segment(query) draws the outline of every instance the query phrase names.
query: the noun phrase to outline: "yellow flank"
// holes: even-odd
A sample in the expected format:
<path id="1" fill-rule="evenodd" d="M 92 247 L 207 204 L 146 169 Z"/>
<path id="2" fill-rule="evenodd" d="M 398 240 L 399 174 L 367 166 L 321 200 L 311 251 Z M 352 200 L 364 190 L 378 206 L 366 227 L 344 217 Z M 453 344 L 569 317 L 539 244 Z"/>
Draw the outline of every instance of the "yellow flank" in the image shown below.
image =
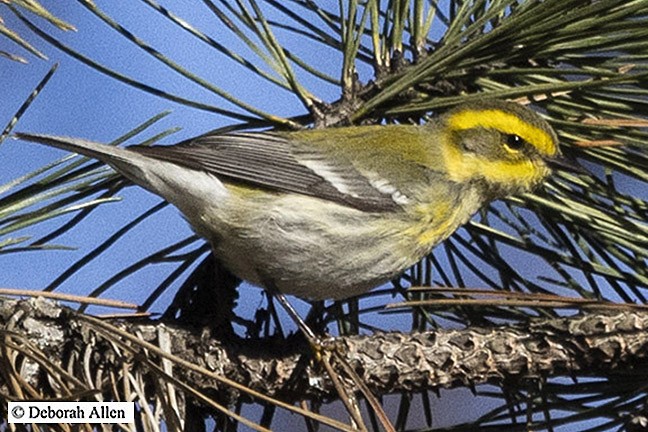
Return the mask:
<path id="1" fill-rule="evenodd" d="M 460 149 L 447 140 L 443 146 L 443 154 L 447 172 L 449 178 L 453 181 L 461 183 L 477 178 L 482 178 L 494 184 L 511 185 L 518 185 L 530 187 L 536 183 L 548 173 L 548 169 L 542 165 L 534 164 L 530 159 L 522 159 L 517 161 L 497 160 L 489 160 L 478 157 L 474 155 L 462 153 Z"/>
<path id="2" fill-rule="evenodd" d="M 448 121 L 451 130 L 465 130 L 480 127 L 496 129 L 504 133 L 517 135 L 524 139 L 539 150 L 541 154 L 552 156 L 556 154 L 557 148 L 549 134 L 541 129 L 529 123 L 510 113 L 498 109 L 476 110 L 471 109 L 458 112 L 451 116 Z"/>
<path id="3" fill-rule="evenodd" d="M 463 194 L 460 202 L 452 202 L 452 200 L 442 201 L 438 199 L 439 195 L 432 195 L 418 204 L 412 209 L 410 226 L 404 232 L 405 236 L 415 239 L 418 246 L 425 253 L 433 246 L 446 238 L 467 221 L 483 204 L 481 192 L 473 190 Z"/>
<path id="4" fill-rule="evenodd" d="M 248 199 L 252 199 L 266 196 L 270 192 L 261 190 L 258 188 L 251 187 L 244 184 L 238 184 L 229 182 L 225 182 L 226 189 L 231 193 L 238 198 Z"/>
<path id="5" fill-rule="evenodd" d="M 420 220 L 420 224 L 413 224 L 406 232 L 407 235 L 416 238 L 420 246 L 427 248 L 436 243 L 453 231 L 452 227 L 455 221 L 450 207 L 447 203 L 437 202 L 432 203 L 422 204 L 416 207 L 415 211 Z"/>

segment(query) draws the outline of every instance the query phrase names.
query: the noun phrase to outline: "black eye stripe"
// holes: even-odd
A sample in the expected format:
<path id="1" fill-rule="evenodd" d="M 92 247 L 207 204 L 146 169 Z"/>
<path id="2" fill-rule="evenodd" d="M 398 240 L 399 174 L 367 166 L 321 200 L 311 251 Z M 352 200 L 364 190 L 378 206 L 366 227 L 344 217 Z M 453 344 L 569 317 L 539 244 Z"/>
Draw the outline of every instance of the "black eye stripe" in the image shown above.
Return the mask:
<path id="1" fill-rule="evenodd" d="M 520 135 L 512 134 L 508 134 L 505 138 L 506 145 L 511 149 L 514 150 L 520 150 L 524 146 L 525 142 L 526 141 L 519 136 Z"/>

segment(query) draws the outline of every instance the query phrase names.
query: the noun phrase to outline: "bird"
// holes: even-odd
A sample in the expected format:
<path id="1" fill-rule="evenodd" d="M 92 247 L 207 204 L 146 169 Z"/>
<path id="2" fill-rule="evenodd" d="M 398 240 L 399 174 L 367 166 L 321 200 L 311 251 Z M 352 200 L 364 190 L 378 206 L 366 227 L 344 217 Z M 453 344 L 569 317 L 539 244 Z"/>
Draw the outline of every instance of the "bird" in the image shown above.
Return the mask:
<path id="1" fill-rule="evenodd" d="M 540 115 L 526 106 L 503 100 L 485 100 L 460 104 L 422 124 L 361 125 L 292 131 L 258 131 L 210 133 L 172 145 L 116 147 L 78 138 L 16 132 L 16 138 L 56 147 L 102 161 L 124 177 L 175 205 L 197 233 L 210 243 L 214 254 L 234 275 L 262 288 L 311 300 L 344 299 L 364 293 L 399 276 L 494 200 L 534 190 L 558 168 L 568 169 L 574 165 L 561 154 L 556 133 Z"/>

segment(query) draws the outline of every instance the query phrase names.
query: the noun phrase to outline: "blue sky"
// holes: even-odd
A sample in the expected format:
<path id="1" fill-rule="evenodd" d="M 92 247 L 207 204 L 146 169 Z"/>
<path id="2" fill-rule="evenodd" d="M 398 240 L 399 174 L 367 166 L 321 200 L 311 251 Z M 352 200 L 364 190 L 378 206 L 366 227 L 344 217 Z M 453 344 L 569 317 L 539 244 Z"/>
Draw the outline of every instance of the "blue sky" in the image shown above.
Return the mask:
<path id="1" fill-rule="evenodd" d="M 173 128 L 182 128 L 179 132 L 164 138 L 161 143 L 170 144 L 238 121 L 219 114 L 192 108 L 152 95 L 101 74 L 31 35 L 28 29 L 5 8 L 0 10 L 7 25 L 25 36 L 50 58 L 46 62 L 27 55 L 5 38 L 0 38 L 0 49 L 25 55 L 31 61 L 26 65 L 0 59 L 0 122 L 6 123 L 55 61 L 60 64 L 57 72 L 18 124 L 15 130 L 74 136 L 105 142 L 115 139 L 156 114 L 170 110 L 170 114 L 142 135 L 143 139 Z M 263 80 L 201 41 L 178 28 L 143 2 L 133 2 L 127 9 L 106 1 L 97 3 L 112 18 L 145 42 L 203 79 L 227 91 L 249 104 L 276 115 L 285 116 L 304 114 L 305 110 L 293 94 Z M 243 113 L 240 108 L 174 72 L 111 29 L 79 3 L 52 2 L 45 3 L 53 13 L 76 26 L 79 31 L 65 33 L 28 14 L 43 29 L 71 47 L 99 62 L 146 84 L 206 104 Z M 133 186 L 118 192 L 123 201 L 102 205 L 88 218 L 54 242 L 75 248 L 75 251 L 43 251 L 3 255 L 2 267 L 12 270 L 0 275 L 0 287 L 43 289 L 63 271 L 98 245 L 127 222 L 159 202 L 159 198 Z M 166 245 L 190 235 L 191 230 L 174 208 L 168 207 L 144 223 L 60 286 L 63 292 L 87 293 L 121 269 Z M 3 168 L 0 172 L 0 185 L 67 154 L 59 150 L 31 143 L 7 140 L 0 147 Z M 266 70 L 270 71 L 243 43 L 221 24 L 202 3 L 169 1 L 173 12 L 198 29 Z M 276 34 L 280 41 L 305 60 L 333 76 L 339 76 L 341 57 L 332 50 L 279 29 Z M 120 282 L 106 296 L 113 298 L 126 298 L 137 302 L 146 297 L 147 287 L 156 285 L 168 272 L 156 267 L 143 270 Z M 335 101 L 339 96 L 339 89 L 295 68 L 304 87 L 324 101 Z M 31 235 L 38 238 L 71 217 L 67 216 L 11 235 Z M 512 262 L 521 264 L 515 267 L 533 273 L 536 269 L 518 252 L 513 250 Z M 365 81 L 371 76 L 367 65 L 359 64 L 359 73 Z M 281 19 L 268 7 L 267 17 Z M 163 310 L 166 303 L 160 302 L 153 310 Z M 251 304 L 257 306 L 261 298 L 257 294 Z M 465 280 L 467 286 L 481 286 L 470 281 Z M 313 16 L 303 16 L 308 20 L 316 22 Z"/>
<path id="2" fill-rule="evenodd" d="M 34 37 L 6 8 L 0 10 L 7 25 L 25 36 L 50 57 L 48 62 L 27 55 L 5 38 L 0 38 L 0 50 L 17 52 L 30 58 L 29 66 L 0 59 L 0 90 L 3 102 L 0 106 L 0 120 L 5 124 L 55 61 L 61 64 L 58 71 L 18 124 L 15 130 L 75 136 L 106 142 L 113 140 L 149 118 L 163 111 L 172 110 L 170 114 L 144 134 L 144 138 L 178 126 L 180 131 L 162 140 L 163 144 L 170 144 L 238 121 L 214 113 L 188 107 L 151 95 L 101 74 Z M 127 9 L 106 1 L 98 3 L 110 16 L 147 43 L 197 75 L 240 98 L 247 103 L 277 115 L 286 116 L 303 114 L 305 110 L 293 94 L 267 83 L 197 39 L 171 24 L 143 2 L 134 2 Z M 46 31 L 92 59 L 150 85 L 207 104 L 244 113 L 239 108 L 172 71 L 108 27 L 79 3 L 53 2 L 45 2 L 53 13 L 78 27 L 78 31 L 65 33 L 31 16 Z M 123 202 L 106 204 L 95 211 L 93 216 L 55 242 L 78 248 L 76 252 L 64 251 L 35 252 L 3 256 L 3 265 L 12 270 L 1 277 L 0 284 L 9 287 L 40 289 L 127 221 L 160 201 L 152 195 L 133 187 L 118 192 Z M 88 291 L 119 269 L 163 245 L 190 234 L 190 230 L 175 209 L 167 208 L 142 227 L 144 232 L 135 231 L 109 251 L 109 259 L 101 257 L 63 285 L 62 290 Z M 3 168 L 0 172 L 0 185 L 67 154 L 58 150 L 30 143 L 7 140 L 0 147 Z M 169 1 L 174 13 L 234 51 L 242 54 L 260 67 L 265 67 L 239 39 L 233 36 L 201 3 Z M 335 52 L 286 32 L 277 31 L 278 39 L 305 60 L 334 76 L 339 74 L 341 59 Z M 316 79 L 297 68 L 298 75 L 307 89 L 325 101 L 335 101 L 339 96 L 339 89 Z M 150 285 L 146 280 L 122 282 L 110 296 L 139 293 L 133 286 Z M 66 218 L 61 219 L 13 235 L 46 233 Z M 366 80 L 371 74 L 366 66 L 360 65 L 360 75 Z M 157 271 L 152 270 L 145 278 L 154 277 Z M 269 8 L 267 16 L 277 18 Z M 39 271 L 33 272 L 37 260 Z"/>
<path id="3" fill-rule="evenodd" d="M 4 96 L 0 114 L 0 119 L 6 123 L 54 62 L 60 63 L 58 71 L 17 126 L 16 130 L 77 136 L 104 142 L 110 141 L 162 111 L 171 110 L 171 114 L 152 128 L 142 138 L 176 127 L 183 129 L 161 142 L 172 143 L 237 121 L 213 113 L 191 108 L 153 96 L 97 72 L 31 36 L 37 47 L 48 55 L 50 61 L 42 61 L 31 57 L 29 66 L 4 60 L 0 72 L 0 90 Z M 304 110 L 293 95 L 272 85 L 270 94 L 265 83 L 202 42 L 173 26 L 141 2 L 128 8 L 112 7 L 106 2 L 107 13 L 143 40 L 204 79 L 236 95 L 247 103 L 281 116 L 303 114 Z M 52 12 L 76 26 L 79 31 L 64 33 L 34 18 L 42 28 L 73 48 L 110 67 L 160 89 L 215 106 L 242 111 L 228 102 L 171 71 L 102 23 L 83 7 L 69 3 L 64 7 L 52 3 Z M 118 193 L 125 201 L 102 206 L 93 216 L 56 242 L 78 248 L 78 252 L 62 251 L 36 252 L 3 257 L 12 272 L 3 274 L 3 286 L 39 289 L 64 269 L 129 219 L 158 202 L 158 198 L 137 188 L 128 188 Z M 148 231 L 135 235 L 147 237 L 146 243 L 130 237 L 116 245 L 107 266 L 105 261 L 93 263 L 61 287 L 63 291 L 77 290 L 82 286 L 88 288 L 114 273 L 114 268 L 120 268 L 158 246 L 170 243 L 166 233 L 178 238 L 191 234 L 189 228 L 175 209 L 167 208 L 146 227 Z M 0 174 L 1 184 L 64 155 L 62 151 L 37 145 L 9 140 L 0 149 L 6 167 Z M 180 2 L 173 11 L 233 50 L 246 50 L 206 9 Z M 334 87 L 321 85 L 313 91 L 330 100 L 336 97 Z M 61 220 L 28 229 L 28 233 L 45 232 Z M 27 35 L 27 30 L 9 14 L 6 23 Z M 124 292 L 133 295 L 132 286 L 146 283 L 130 281 L 123 286 Z M 0 39 L 0 49 L 17 51 L 6 39 Z M 335 59 L 330 56 L 330 72 L 335 73 Z M 37 259 L 39 272 L 33 271 Z"/>
<path id="4" fill-rule="evenodd" d="M 0 106 L 0 122 L 6 124 L 20 105 L 55 62 L 60 64 L 58 71 L 18 124 L 15 130 L 74 136 L 105 142 L 111 141 L 156 114 L 169 109 L 173 112 L 144 134 L 144 138 L 171 128 L 182 127 L 179 132 L 162 140 L 168 144 L 237 122 L 226 117 L 191 108 L 156 97 L 102 75 L 35 37 L 11 14 L 1 10 L 7 25 L 24 35 L 50 58 L 46 62 L 27 55 L 4 38 L 0 38 L 0 49 L 25 55 L 31 63 L 26 65 L 0 59 L 0 92 L 3 102 Z M 112 17 L 149 44 L 205 79 L 231 92 L 248 103 L 281 116 L 299 115 L 305 112 L 297 99 L 290 93 L 264 83 L 240 66 L 170 24 L 142 2 L 133 2 L 126 8 L 107 2 L 98 2 Z M 229 109 L 236 107 L 168 69 L 103 24 L 83 7 L 74 2 L 44 2 L 54 14 L 76 26 L 79 31 L 65 33 L 34 17 L 27 15 L 56 38 L 105 65 L 158 88 L 206 103 Z M 51 283 L 59 274 L 100 244 L 128 221 L 160 202 L 159 198 L 136 187 L 129 187 L 118 192 L 123 201 L 101 205 L 91 216 L 54 242 L 71 247 L 76 250 L 40 251 L 2 255 L 0 287 L 39 290 Z M 125 267 L 159 248 L 190 235 L 191 231 L 177 210 L 169 206 L 122 239 L 62 284 L 58 291 L 84 295 Z M 31 143 L 7 140 L 0 147 L 0 185 L 67 154 L 63 151 Z M 250 54 L 248 50 L 203 7 L 195 2 L 170 2 L 175 13 L 235 51 Z M 170 267 L 156 266 L 138 272 L 117 284 L 105 297 L 140 302 L 168 274 Z M 286 33 L 277 33 L 283 43 L 335 77 L 340 69 L 340 57 L 318 45 L 309 44 Z M 308 89 L 326 102 L 339 98 L 339 89 L 297 71 Z M 240 312 L 252 315 L 263 300 L 259 290 L 248 287 L 239 303 Z M 11 234 L 41 236 L 70 219 L 71 215 Z M 443 407 L 465 391 L 450 391 L 438 406 L 439 412 L 452 417 L 453 411 Z M 152 310 L 162 312 L 173 291 L 153 306 Z M 368 75 L 369 70 L 361 67 L 361 75 Z"/>
<path id="5" fill-rule="evenodd" d="M 173 128 L 182 130 L 163 139 L 161 144 L 170 144 L 239 121 L 215 113 L 193 108 L 154 96 L 104 75 L 39 39 L 9 12 L 2 14 L 8 25 L 24 35 L 49 57 L 48 62 L 31 57 L 28 65 L 4 61 L 0 70 L 0 93 L 7 95 L 0 109 L 0 121 L 6 123 L 53 64 L 60 63 L 57 72 L 18 124 L 15 130 L 73 136 L 104 142 L 112 141 L 156 114 L 171 110 L 170 114 L 142 135 L 143 139 Z M 178 28 L 141 1 L 124 8 L 108 2 L 98 2 L 108 15 L 147 44 L 208 82 L 225 90 L 246 103 L 275 115 L 287 117 L 306 113 L 305 109 L 293 94 L 260 78 L 195 37 Z M 62 32 L 48 23 L 27 14 L 41 28 L 75 50 L 108 67 L 158 89 L 206 104 L 246 114 L 243 110 L 173 71 L 124 38 L 79 4 L 51 2 L 46 4 L 54 14 L 76 26 L 77 32 Z M 3 275 L 0 284 L 7 287 L 41 289 L 127 222 L 159 202 L 158 198 L 138 188 L 129 187 L 117 194 L 123 201 L 100 206 L 91 216 L 54 242 L 78 249 L 74 251 L 50 251 L 5 255 L 2 263 L 13 270 Z M 191 230 L 176 210 L 170 207 L 159 213 L 61 285 L 60 291 L 85 294 L 123 268 L 162 247 L 191 234 Z M 198 29 L 268 72 L 272 72 L 253 52 L 219 22 L 204 5 L 191 2 L 170 2 L 172 12 Z M 62 151 L 36 144 L 7 140 L 0 148 L 6 167 L 0 174 L 0 185 L 67 154 Z M 305 61 L 337 78 L 341 65 L 340 53 L 279 29 L 276 34 L 280 42 Z M 160 281 L 169 272 L 150 267 L 117 284 L 106 296 L 113 298 L 127 298 L 136 302 L 145 298 L 146 288 Z M 296 68 L 296 73 L 304 86 L 324 102 L 331 102 L 339 98 L 339 88 Z M 37 238 L 69 219 L 71 214 L 12 235 L 32 235 Z M 25 55 L 6 39 L 0 39 L 0 49 Z M 370 78 L 370 68 L 360 63 L 358 72 L 365 80 Z M 281 19 L 272 9 L 266 9 L 267 17 Z M 164 301 L 153 310 L 164 310 Z M 38 261 L 38 272 L 34 271 L 34 263 Z"/>
<path id="6" fill-rule="evenodd" d="M 102 75 L 32 36 L 26 28 L 5 9 L 0 9 L 7 26 L 25 35 L 50 58 L 44 62 L 22 52 L 5 38 L 0 38 L 0 49 L 25 55 L 31 61 L 27 66 L 0 58 L 0 122 L 5 125 L 55 61 L 60 63 L 58 71 L 18 124 L 15 130 L 75 136 L 106 142 L 114 139 L 158 113 L 168 110 L 173 111 L 142 137 L 147 137 L 171 128 L 180 127 L 181 131 L 161 141 L 170 144 L 237 121 L 223 116 L 191 108 L 156 97 Z M 131 2 L 127 9 L 116 2 L 97 1 L 114 19 L 151 45 L 206 80 L 230 92 L 250 104 L 277 115 L 288 116 L 303 114 L 304 109 L 292 94 L 266 83 L 203 43 L 172 25 L 142 2 Z M 75 25 L 79 31 L 64 33 L 31 16 L 43 29 L 91 58 L 143 82 L 186 97 L 227 109 L 238 109 L 230 103 L 174 73 L 103 24 L 78 2 L 45 2 L 54 14 Z M 160 199 L 136 187 L 130 187 L 119 192 L 122 201 L 100 206 L 91 216 L 54 242 L 77 249 L 1 255 L 0 287 L 39 290 L 51 283 L 59 274 L 98 245 L 127 222 L 158 203 Z M 167 207 L 128 235 L 64 283 L 59 290 L 84 295 L 131 263 L 162 247 L 191 234 L 190 229 L 175 208 Z M 62 151 L 30 143 L 8 140 L 0 145 L 0 185 L 65 155 Z M 170 1 L 174 12 L 235 51 L 250 55 L 249 50 L 217 21 L 200 2 Z M 158 266 L 140 271 L 117 284 L 105 297 L 139 302 L 168 274 L 169 268 Z M 307 43 L 285 32 L 277 32 L 280 42 L 336 77 L 340 68 L 340 57 L 318 45 Z M 297 70 L 307 88 L 325 101 L 333 101 L 339 97 L 339 90 Z M 12 235 L 44 235 L 72 216 L 67 216 Z M 252 314 L 262 301 L 259 290 L 249 289 L 247 301 L 238 302 Z M 162 311 L 171 294 L 152 307 L 153 311 Z M 452 410 L 439 405 L 439 411 L 452 416 Z M 361 68 L 361 76 L 368 77 L 369 70 Z"/>

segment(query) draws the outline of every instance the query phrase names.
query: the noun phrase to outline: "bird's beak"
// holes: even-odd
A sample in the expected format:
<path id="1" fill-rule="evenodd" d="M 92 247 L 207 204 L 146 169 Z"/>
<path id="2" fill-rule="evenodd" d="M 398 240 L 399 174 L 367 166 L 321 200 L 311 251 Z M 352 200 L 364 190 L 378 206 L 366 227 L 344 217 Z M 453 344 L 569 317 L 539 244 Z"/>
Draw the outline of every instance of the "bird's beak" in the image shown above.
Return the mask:
<path id="1" fill-rule="evenodd" d="M 553 169 L 559 169 L 567 171 L 575 174 L 579 174 L 590 175 L 590 173 L 584 168 L 574 160 L 566 158 L 562 155 L 558 154 L 553 156 L 545 158 L 545 160 L 548 166 Z"/>

